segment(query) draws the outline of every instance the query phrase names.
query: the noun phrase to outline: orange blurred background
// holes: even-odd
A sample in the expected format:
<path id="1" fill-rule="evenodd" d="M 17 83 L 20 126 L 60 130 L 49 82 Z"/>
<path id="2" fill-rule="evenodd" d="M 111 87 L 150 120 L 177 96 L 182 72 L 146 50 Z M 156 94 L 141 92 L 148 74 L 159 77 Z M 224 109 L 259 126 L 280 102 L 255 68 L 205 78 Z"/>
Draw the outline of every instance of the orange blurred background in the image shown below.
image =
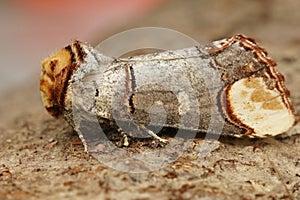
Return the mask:
<path id="1" fill-rule="evenodd" d="M 75 39 L 84 41 L 94 44 L 102 40 L 103 37 L 113 33 L 133 20 L 138 17 L 145 14 L 155 7 L 161 4 L 167 0 L 113 0 L 109 1 L 103 0 L 14 0 L 10 1 L 0 0 L 0 19 L 1 23 L 0 40 L 1 46 L 0 59 L 1 63 L 0 70 L 0 96 L 11 89 L 23 84 L 35 82 L 38 88 L 38 78 L 40 71 L 40 63 L 42 59 L 48 56 L 55 51 L 65 46 Z"/>

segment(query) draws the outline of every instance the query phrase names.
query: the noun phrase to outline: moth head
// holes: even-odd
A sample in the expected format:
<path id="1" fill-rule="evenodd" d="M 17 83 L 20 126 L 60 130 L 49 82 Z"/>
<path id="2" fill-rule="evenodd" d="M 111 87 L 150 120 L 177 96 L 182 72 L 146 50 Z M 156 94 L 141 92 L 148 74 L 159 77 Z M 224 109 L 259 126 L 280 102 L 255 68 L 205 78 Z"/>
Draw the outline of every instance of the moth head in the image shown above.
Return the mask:
<path id="1" fill-rule="evenodd" d="M 42 68 L 40 78 L 40 89 L 43 103 L 46 109 L 52 116 L 57 117 L 61 116 L 63 114 L 64 102 L 66 91 L 68 86 L 68 82 L 77 66 L 75 55 L 72 49 L 76 48 L 76 43 L 80 45 L 78 41 L 77 41 L 72 44 L 66 47 L 55 53 L 42 61 Z"/>

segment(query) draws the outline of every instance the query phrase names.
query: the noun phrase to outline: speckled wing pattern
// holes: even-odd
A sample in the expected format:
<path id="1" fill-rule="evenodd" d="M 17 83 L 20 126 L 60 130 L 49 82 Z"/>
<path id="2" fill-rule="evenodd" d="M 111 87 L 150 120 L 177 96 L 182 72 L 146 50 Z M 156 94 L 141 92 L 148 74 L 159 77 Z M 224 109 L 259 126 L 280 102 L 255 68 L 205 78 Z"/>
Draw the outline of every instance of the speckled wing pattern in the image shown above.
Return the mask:
<path id="1" fill-rule="evenodd" d="M 207 132 L 210 123 L 223 123 L 222 134 L 226 135 L 263 137 L 281 134 L 291 128 L 295 122 L 294 111 L 289 98 L 290 94 L 284 84 L 284 78 L 276 69 L 276 63 L 268 57 L 266 51 L 257 45 L 254 39 L 241 35 L 235 35 L 229 38 L 213 42 L 206 45 L 177 50 L 117 59 L 105 56 L 87 44 L 77 41 L 61 50 L 43 61 L 40 82 L 40 88 L 44 105 L 48 112 L 55 117 L 63 116 L 76 130 L 72 113 L 75 108 L 97 116 L 97 119 L 132 121 L 143 126 L 148 124 L 151 120 L 149 116 L 149 108 L 153 105 L 162 105 L 167 115 L 164 122 L 157 121 L 157 125 L 162 126 Z M 170 85 L 179 85 L 180 81 L 186 81 L 182 89 L 169 91 L 164 89 L 158 84 L 145 84 L 145 80 L 161 82 L 166 82 Z M 187 86 L 191 86 L 194 99 L 188 98 L 183 93 L 191 90 Z M 164 113 L 157 109 L 154 114 L 157 119 L 163 118 Z M 190 116 L 189 120 L 181 121 L 182 115 Z M 222 116 L 215 121 L 211 121 L 215 115 Z M 212 106 L 217 106 L 218 110 L 211 110 Z M 82 87 L 80 83 L 90 81 Z M 74 96 L 81 97 L 74 102 Z M 197 123 L 197 127 L 193 127 L 193 123 Z M 198 117 L 193 110 L 197 110 Z M 213 84 L 207 83 L 209 79 Z M 87 116 L 86 120 L 91 120 Z"/>

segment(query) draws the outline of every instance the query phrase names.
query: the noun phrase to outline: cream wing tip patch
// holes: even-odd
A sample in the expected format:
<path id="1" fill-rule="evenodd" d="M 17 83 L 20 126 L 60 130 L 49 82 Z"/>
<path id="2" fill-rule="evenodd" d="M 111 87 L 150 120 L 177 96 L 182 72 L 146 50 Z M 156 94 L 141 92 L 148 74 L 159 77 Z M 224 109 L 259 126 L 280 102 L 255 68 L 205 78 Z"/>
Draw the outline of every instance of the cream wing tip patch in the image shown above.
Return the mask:
<path id="1" fill-rule="evenodd" d="M 248 77 L 235 82 L 228 91 L 227 96 L 227 105 L 236 119 L 243 125 L 250 129 L 254 130 L 253 131 L 252 135 L 259 137 L 273 136 L 277 135 L 286 131 L 293 126 L 295 120 L 293 113 L 285 104 L 282 98 L 282 94 L 275 88 L 269 89 L 266 84 L 262 77 Z"/>

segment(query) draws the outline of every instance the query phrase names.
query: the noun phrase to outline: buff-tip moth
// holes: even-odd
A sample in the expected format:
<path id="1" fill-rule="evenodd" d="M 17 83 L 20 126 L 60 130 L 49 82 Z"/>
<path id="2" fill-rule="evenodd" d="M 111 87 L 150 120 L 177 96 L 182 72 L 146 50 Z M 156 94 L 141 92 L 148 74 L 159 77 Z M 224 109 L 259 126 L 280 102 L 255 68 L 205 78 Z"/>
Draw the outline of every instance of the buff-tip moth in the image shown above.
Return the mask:
<path id="1" fill-rule="evenodd" d="M 76 131 L 81 127 L 74 122 L 74 109 L 79 110 L 82 115 L 95 116 L 99 122 L 103 119 L 107 122 L 132 122 L 140 131 L 144 131 L 159 139 L 151 130 L 145 127 L 150 123 L 149 109 L 153 105 L 161 105 L 164 111 L 157 109 L 152 114 L 158 119 L 165 118 L 156 122 L 151 122 L 152 125 L 190 130 L 207 133 L 211 123 L 222 123 L 221 134 L 226 135 L 259 137 L 274 136 L 287 131 L 295 124 L 295 118 L 288 91 L 284 84 L 284 77 L 277 71 L 276 64 L 272 59 L 268 57 L 266 51 L 257 44 L 254 39 L 239 35 L 234 36 L 205 45 L 172 51 L 168 51 L 125 58 L 111 58 L 103 55 L 88 44 L 77 41 L 59 51 L 43 61 L 40 79 L 40 89 L 45 108 L 54 117 L 64 117 Z M 163 90 L 160 84 L 179 85 L 185 81 L 189 82 L 180 89 Z M 185 93 L 190 90 L 187 86 L 191 86 L 193 94 L 187 97 Z M 85 145 L 86 140 L 94 140 L 80 135 Z M 149 78 L 152 82 L 159 79 L 158 83 L 145 83 Z M 85 117 L 81 120 L 94 120 L 90 117 Z M 182 121 L 182 116 L 191 116 Z M 216 119 L 211 116 L 221 116 Z M 218 109 L 212 110 L 213 105 Z M 76 101 L 74 104 L 74 96 L 76 96 Z M 207 83 L 208 79 L 213 84 Z"/>

